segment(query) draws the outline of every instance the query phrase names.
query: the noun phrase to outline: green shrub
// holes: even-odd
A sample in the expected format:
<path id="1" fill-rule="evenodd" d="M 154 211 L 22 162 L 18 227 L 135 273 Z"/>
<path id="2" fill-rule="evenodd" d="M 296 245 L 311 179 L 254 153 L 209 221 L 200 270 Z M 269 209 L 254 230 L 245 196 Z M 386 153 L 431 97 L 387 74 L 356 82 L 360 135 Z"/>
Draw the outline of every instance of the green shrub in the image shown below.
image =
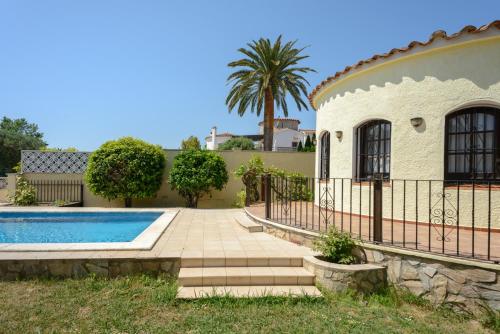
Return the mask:
<path id="1" fill-rule="evenodd" d="M 23 175 L 19 175 L 16 179 L 16 189 L 14 195 L 11 199 L 15 205 L 24 206 L 37 205 L 36 188 L 29 183 Z"/>
<path id="2" fill-rule="evenodd" d="M 349 233 L 340 231 L 335 227 L 330 227 L 327 233 L 323 233 L 314 243 L 314 250 L 319 251 L 326 260 L 334 263 L 345 264 L 350 264 L 356 262 L 356 257 L 352 254 L 357 245 L 356 241 L 352 239 Z"/>
<path id="3" fill-rule="evenodd" d="M 58 199 L 53 202 L 53 206 L 60 207 L 62 207 L 68 204 L 70 202 L 68 202 L 64 200 Z"/>
<path id="4" fill-rule="evenodd" d="M 266 171 L 273 176 L 271 186 L 276 194 L 277 200 L 298 201 L 300 200 L 305 201 L 312 201 L 313 194 L 308 185 L 308 179 L 303 174 L 296 172 L 291 172 L 273 167 L 266 169 Z"/>
<path id="5" fill-rule="evenodd" d="M 232 150 L 236 149 L 245 150 L 253 150 L 255 149 L 253 141 L 251 139 L 244 137 L 235 137 L 237 138 L 232 138 L 225 142 L 219 145 L 218 148 L 220 150 Z"/>
<path id="6" fill-rule="evenodd" d="M 278 200 L 299 201 L 297 200 L 311 201 L 313 196 L 312 191 L 309 190 L 307 177 L 300 173 L 287 171 L 287 170 L 274 167 L 265 167 L 262 158 L 255 154 L 246 164 L 241 164 L 234 172 L 235 176 L 240 177 L 247 190 L 250 197 L 250 202 L 256 202 L 260 198 L 258 190 L 259 186 L 259 178 L 266 174 L 270 174 L 272 178 L 271 186 Z"/>
<path id="7" fill-rule="evenodd" d="M 173 189 L 178 191 L 181 196 L 185 198 L 187 207 L 197 207 L 198 200 L 204 194 L 210 194 L 212 189 L 222 190 L 225 185 L 228 181 L 228 175 L 225 162 L 221 156 L 214 152 L 203 150 L 188 150 L 180 153 L 174 159 L 172 168 L 170 172 L 169 181 Z"/>
<path id="8" fill-rule="evenodd" d="M 200 150 L 201 148 L 200 142 L 198 138 L 194 136 L 191 136 L 181 142 L 181 150 Z"/>
<path id="9" fill-rule="evenodd" d="M 236 194 L 236 198 L 233 204 L 234 207 L 240 208 L 244 208 L 246 203 L 246 192 L 245 190 L 241 190 Z"/>
<path id="10" fill-rule="evenodd" d="M 125 199 L 125 206 L 131 206 L 131 198 L 145 198 L 154 196 L 161 186 L 163 174 L 166 162 L 166 155 L 160 146 L 147 143 L 141 140 L 130 137 L 125 137 L 114 141 L 109 141 L 105 143 L 97 150 L 90 155 L 87 168 L 85 175 L 85 181 L 90 190 L 95 194 L 108 199 Z"/>

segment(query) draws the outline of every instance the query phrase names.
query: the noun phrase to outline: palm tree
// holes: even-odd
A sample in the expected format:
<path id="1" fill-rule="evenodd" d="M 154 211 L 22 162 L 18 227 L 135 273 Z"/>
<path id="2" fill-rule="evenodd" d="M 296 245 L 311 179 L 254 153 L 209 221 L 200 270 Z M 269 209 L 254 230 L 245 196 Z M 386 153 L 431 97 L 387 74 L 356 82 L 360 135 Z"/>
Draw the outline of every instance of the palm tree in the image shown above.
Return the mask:
<path id="1" fill-rule="evenodd" d="M 281 36 L 272 44 L 270 40 L 262 38 L 247 44 L 248 48 L 241 48 L 237 50 L 246 57 L 228 64 L 228 67 L 237 68 L 227 79 L 233 85 L 226 99 L 226 103 L 230 112 L 237 107 L 238 114 L 242 117 L 248 108 L 259 116 L 264 105 L 264 151 L 271 151 L 273 144 L 274 114 L 274 104 L 283 111 L 285 117 L 288 117 L 288 108 L 286 100 L 287 92 L 291 95 L 296 104 L 299 111 L 303 108 L 308 109 L 307 105 L 301 97 L 307 95 L 306 85 L 310 84 L 302 75 L 306 73 L 315 71 L 308 67 L 301 67 L 296 65 L 302 60 L 310 56 L 302 55 L 303 48 L 295 48 L 296 41 L 290 41 L 282 45 Z"/>

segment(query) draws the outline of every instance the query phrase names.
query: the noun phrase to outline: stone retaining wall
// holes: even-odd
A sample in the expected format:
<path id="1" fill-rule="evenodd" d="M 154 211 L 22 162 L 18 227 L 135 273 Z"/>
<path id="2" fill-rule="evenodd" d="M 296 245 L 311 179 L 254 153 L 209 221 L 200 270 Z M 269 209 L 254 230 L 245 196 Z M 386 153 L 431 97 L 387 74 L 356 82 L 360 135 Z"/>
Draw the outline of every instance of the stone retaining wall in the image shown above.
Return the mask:
<path id="1" fill-rule="evenodd" d="M 387 268 L 387 282 L 397 287 L 408 289 L 415 295 L 424 297 L 435 305 L 447 304 L 456 306 L 474 312 L 487 305 L 494 310 L 500 310 L 500 265 L 413 251 L 369 244 L 362 244 L 368 263 L 381 265 Z M 250 218 L 262 224 L 264 231 L 276 237 L 302 245 L 311 247 L 318 234 L 314 232 L 307 231 L 266 221 L 249 214 Z"/>
<path id="2" fill-rule="evenodd" d="M 328 289 L 332 291 L 339 292 L 349 289 L 364 293 L 369 293 L 374 292 L 386 286 L 387 282 L 386 273 L 386 267 L 378 265 L 368 264 L 359 264 L 345 265 L 326 262 L 318 259 L 312 256 L 304 257 L 304 267 L 316 276 L 316 282 Z"/>
<path id="3" fill-rule="evenodd" d="M 0 261 L 0 280 L 13 280 L 29 278 L 82 278 L 93 274 L 100 277 L 113 277 L 145 273 L 159 274 L 162 273 L 173 276 L 177 276 L 180 266 L 180 258 L 172 258 L 158 259 L 153 259 L 63 259 L 45 260 L 4 260 Z"/>
<path id="4" fill-rule="evenodd" d="M 486 304 L 494 310 L 500 310 L 500 291 L 499 270 L 478 268 L 470 265 L 466 265 L 415 256 L 400 254 L 393 252 L 370 249 L 365 248 L 365 253 L 369 262 L 387 266 L 388 282 L 396 286 L 407 289 L 417 296 L 422 296 L 437 305 L 447 303 L 463 307 L 473 311 Z"/>

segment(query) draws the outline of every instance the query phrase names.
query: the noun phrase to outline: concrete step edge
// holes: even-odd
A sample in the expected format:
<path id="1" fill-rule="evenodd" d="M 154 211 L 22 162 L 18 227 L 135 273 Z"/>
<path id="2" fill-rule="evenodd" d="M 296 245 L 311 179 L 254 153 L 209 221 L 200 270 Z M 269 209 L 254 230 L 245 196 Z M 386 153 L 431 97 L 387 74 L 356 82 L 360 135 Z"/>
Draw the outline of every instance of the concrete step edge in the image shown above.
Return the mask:
<path id="1" fill-rule="evenodd" d="M 203 287 L 199 286 L 187 287 L 180 287 L 178 290 L 177 298 L 182 299 L 192 299 L 219 296 L 228 296 L 242 298 L 246 298 L 251 297 L 255 298 L 269 296 L 281 296 L 300 297 L 304 296 L 321 297 L 321 292 L 314 286 L 293 286 L 282 285 L 278 286 L 221 286 Z"/>

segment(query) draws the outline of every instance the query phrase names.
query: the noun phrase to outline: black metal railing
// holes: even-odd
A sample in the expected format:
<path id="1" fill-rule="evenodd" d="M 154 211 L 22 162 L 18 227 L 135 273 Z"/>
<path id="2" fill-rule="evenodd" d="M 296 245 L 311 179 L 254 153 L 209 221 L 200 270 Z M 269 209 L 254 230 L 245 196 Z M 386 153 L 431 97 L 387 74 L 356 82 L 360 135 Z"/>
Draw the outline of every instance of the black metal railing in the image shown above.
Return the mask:
<path id="1" fill-rule="evenodd" d="M 37 203 L 54 203 L 58 202 L 71 204 L 77 203 L 83 207 L 83 190 L 84 186 L 82 180 L 28 180 L 29 184 L 36 188 Z"/>
<path id="2" fill-rule="evenodd" d="M 303 177 L 288 178 L 266 175 L 262 177 L 264 205 L 255 205 L 249 209 L 265 218 L 288 226 L 324 233 L 331 225 L 350 233 L 353 237 L 363 241 L 422 251 L 495 262 L 500 262 L 500 181 L 471 181 L 383 179 L 358 180 L 346 178 L 331 178 L 323 179 Z"/>

